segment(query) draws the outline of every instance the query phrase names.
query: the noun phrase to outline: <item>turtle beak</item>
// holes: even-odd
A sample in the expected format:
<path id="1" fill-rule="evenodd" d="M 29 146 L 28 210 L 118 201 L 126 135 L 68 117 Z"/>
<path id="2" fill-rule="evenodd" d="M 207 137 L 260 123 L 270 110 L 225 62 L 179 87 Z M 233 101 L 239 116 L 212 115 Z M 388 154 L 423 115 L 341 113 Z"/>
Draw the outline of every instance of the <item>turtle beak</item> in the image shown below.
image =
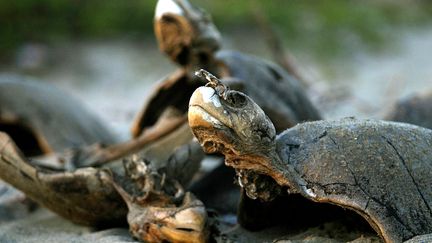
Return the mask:
<path id="1" fill-rule="evenodd" d="M 228 115 L 228 111 L 223 107 L 219 96 L 213 88 L 209 87 L 200 87 L 195 90 L 190 99 L 189 106 L 188 116 L 189 124 L 192 129 L 195 127 L 216 128 L 228 127 L 229 129 L 233 125 Z"/>
<path id="2" fill-rule="evenodd" d="M 194 197 L 189 192 L 185 196 L 184 201 L 179 211 L 178 211 L 171 217 L 164 218 L 162 221 L 165 226 L 161 228 L 161 232 L 168 237 L 170 242 L 178 242 L 182 239 L 190 239 L 192 238 L 205 240 L 207 232 L 206 231 L 207 214 L 204 205 L 199 200 Z"/>
<path id="3" fill-rule="evenodd" d="M 199 87 L 192 95 L 189 104 L 188 117 L 189 125 L 194 135 L 199 141 L 202 147 L 206 153 L 213 153 L 227 151 L 233 149 L 228 149 L 232 143 L 235 133 L 232 133 L 233 123 L 230 115 L 230 111 L 226 110 L 222 104 L 224 101 L 219 98 L 219 96 L 213 88 L 207 87 Z"/>

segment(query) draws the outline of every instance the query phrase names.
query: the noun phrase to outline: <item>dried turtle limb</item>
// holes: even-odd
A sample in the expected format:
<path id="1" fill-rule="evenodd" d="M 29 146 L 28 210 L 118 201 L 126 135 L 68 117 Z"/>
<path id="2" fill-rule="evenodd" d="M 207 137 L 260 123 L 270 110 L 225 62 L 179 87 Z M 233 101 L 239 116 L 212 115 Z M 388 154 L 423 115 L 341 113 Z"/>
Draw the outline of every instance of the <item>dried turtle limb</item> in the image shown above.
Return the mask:
<path id="1" fill-rule="evenodd" d="M 33 166 L 22 154 L 8 135 L 0 132 L 0 178 L 4 180 L 25 193 L 29 197 L 62 216 L 80 224 L 100 226 L 123 224 L 127 210 L 126 205 L 123 200 L 113 187 L 109 170 L 122 173 L 121 161 L 112 161 L 101 168 L 89 167 L 77 169 L 69 172 L 65 172 L 45 169 Z M 187 184 L 199 166 L 202 156 L 201 149 L 195 144 L 186 145 L 177 149 L 176 145 L 172 143 L 172 147 L 164 147 L 167 154 L 171 154 L 164 163 L 174 165 L 187 169 L 188 174 L 166 174 L 173 177 L 178 176 L 179 180 Z M 155 163 L 161 168 L 165 166 L 164 165 Z M 177 172 L 182 170 L 172 170 Z"/>
<path id="2" fill-rule="evenodd" d="M 206 152 L 219 152 L 225 154 L 225 164 L 238 170 L 251 170 L 256 173 L 269 176 L 290 195 L 301 195 L 305 198 L 317 203 L 329 203 L 352 210 L 362 216 L 386 242 L 400 242 L 419 235 L 432 233 L 432 153 L 432 131 L 421 127 L 400 123 L 367 120 L 345 119 L 337 121 L 322 121 L 299 124 L 277 136 L 273 125 L 266 115 L 252 99 L 239 91 L 228 91 L 227 100 L 221 99 L 211 87 L 201 87 L 195 91 L 190 100 L 189 115 L 189 124 Z M 246 190 L 252 187 L 244 186 Z"/>
<path id="3" fill-rule="evenodd" d="M 129 209 L 127 218 L 130 228 L 131 234 L 138 239 L 148 242 L 205 242 L 208 236 L 207 219 L 207 214 L 203 203 L 197 199 L 189 192 L 184 192 L 183 186 L 177 181 L 175 177 L 170 177 L 169 174 L 177 173 L 169 170 L 178 170 L 177 165 L 172 164 L 162 170 L 158 170 L 150 163 L 141 159 L 137 156 L 131 156 L 133 157 L 124 161 L 125 175 L 118 175 L 114 174 L 115 187 L 127 204 Z"/>
<path id="4" fill-rule="evenodd" d="M 127 211 L 125 204 L 113 187 L 109 175 L 106 171 L 93 168 L 87 168 L 79 169 L 73 172 L 62 172 L 48 171 L 32 166 L 29 162 L 22 154 L 10 137 L 4 133 L 0 133 L 0 178 L 22 191 L 29 197 L 60 215 L 76 223 L 97 226 L 122 224 Z"/>
<path id="5" fill-rule="evenodd" d="M 96 116 L 89 111 L 79 102 L 55 87 L 44 83 L 26 79 L 20 76 L 6 75 L 0 75 L 0 130 L 6 132 L 12 136 L 14 140 L 25 154 L 33 156 L 56 151 L 61 151 L 67 148 L 89 145 L 94 143 L 113 144 L 116 140 L 109 130 Z"/>
<path id="6" fill-rule="evenodd" d="M 136 138 L 125 142 L 105 147 L 97 146 L 90 146 L 86 148 L 81 148 L 71 152 L 71 157 L 66 159 L 69 163 L 74 164 L 78 167 L 93 166 L 100 166 L 111 161 L 113 161 L 125 156 L 144 150 L 161 140 L 167 140 L 167 138 L 172 138 L 177 140 L 169 140 L 169 143 L 173 144 L 182 145 L 191 141 L 192 137 L 186 124 L 187 119 L 184 114 L 179 115 L 175 109 L 166 109 L 156 123 L 152 126 L 146 129 Z M 173 133 L 177 133 L 178 137 L 173 137 Z M 166 156 L 167 156 L 167 153 L 162 153 Z"/>
<path id="7" fill-rule="evenodd" d="M 412 96 L 402 100 L 397 103 L 394 107 L 391 112 L 385 116 L 385 120 L 395 121 L 408 123 L 413 124 L 427 128 L 432 129 L 432 108 L 431 110 L 432 102 L 432 93 L 430 90 L 428 93 L 417 95 Z"/>

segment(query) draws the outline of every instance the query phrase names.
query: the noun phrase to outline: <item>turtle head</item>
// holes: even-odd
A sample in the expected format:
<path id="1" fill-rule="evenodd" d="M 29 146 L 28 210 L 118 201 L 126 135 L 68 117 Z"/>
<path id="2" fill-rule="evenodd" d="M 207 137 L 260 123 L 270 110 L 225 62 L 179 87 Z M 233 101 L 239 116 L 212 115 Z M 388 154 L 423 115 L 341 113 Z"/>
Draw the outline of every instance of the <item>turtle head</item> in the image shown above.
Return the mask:
<path id="1" fill-rule="evenodd" d="M 120 174 L 114 174 L 113 184 L 115 188 L 127 204 L 129 211 L 127 217 L 131 234 L 135 237 L 146 242 L 183 242 L 184 239 L 190 239 L 191 242 L 205 242 L 208 236 L 209 232 L 207 220 L 207 213 L 204 204 L 192 194 L 188 192 L 185 193 L 183 188 L 176 179 L 171 177 L 155 168 L 153 164 L 141 159 L 137 156 L 133 156 L 124 160 L 125 177 Z"/>
<path id="2" fill-rule="evenodd" d="M 263 155 L 267 154 L 268 151 L 274 148 L 276 131 L 273 124 L 263 111 L 251 98 L 239 91 L 227 90 L 222 98 L 215 89 L 210 87 L 200 87 L 193 93 L 189 103 L 189 110 L 188 112 L 189 124 L 193 132 L 207 153 L 222 153 L 226 156 Z"/>
<path id="3" fill-rule="evenodd" d="M 128 219 L 131 233 L 137 238 L 147 242 L 181 242 L 185 239 L 189 239 L 192 242 L 205 242 L 208 236 L 207 221 L 207 213 L 204 205 L 201 201 L 194 197 L 191 193 L 187 192 L 179 203 L 178 205 L 158 205 L 144 206 L 135 205 L 129 209 Z M 156 203 L 160 204 L 161 202 Z"/>
<path id="4" fill-rule="evenodd" d="M 204 62 L 212 56 L 215 51 L 219 49 L 221 37 L 219 32 L 213 23 L 210 16 L 201 9 L 194 7 L 186 0 L 159 0 L 156 7 L 154 22 L 155 34 L 159 44 L 160 49 L 170 57 L 173 61 L 182 65 L 190 64 L 194 60 Z"/>

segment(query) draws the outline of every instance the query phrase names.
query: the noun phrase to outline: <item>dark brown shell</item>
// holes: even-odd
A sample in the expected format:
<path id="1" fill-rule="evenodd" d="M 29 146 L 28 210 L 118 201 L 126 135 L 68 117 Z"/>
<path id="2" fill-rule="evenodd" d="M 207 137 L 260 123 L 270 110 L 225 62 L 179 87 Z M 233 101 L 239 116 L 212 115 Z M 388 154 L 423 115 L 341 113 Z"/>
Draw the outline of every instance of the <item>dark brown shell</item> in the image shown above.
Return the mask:
<path id="1" fill-rule="evenodd" d="M 427 128 L 432 129 L 432 92 L 420 95 L 415 95 L 404 99 L 398 102 L 392 110 L 386 117 L 386 121 L 387 120 L 402 122 L 413 124 Z"/>
<path id="2" fill-rule="evenodd" d="M 271 62 L 249 55 L 234 51 L 221 51 L 217 53 L 217 60 L 224 64 L 226 71 L 228 77 L 232 77 L 242 81 L 243 84 L 240 90 L 249 96 L 260 106 L 273 122 L 277 131 L 282 131 L 299 123 L 305 121 L 321 120 L 320 114 L 308 98 L 304 88 L 299 81 L 289 74 L 281 67 Z"/>
<path id="3" fill-rule="evenodd" d="M 80 102 L 64 92 L 48 84 L 34 80 L 30 80 L 20 76 L 2 75 L 0 78 L 0 130 L 8 132 L 14 139 L 22 150 L 27 154 L 26 149 L 32 149 L 28 142 L 29 136 L 23 137 L 26 133 L 34 138 L 37 145 L 43 153 L 58 151 L 68 148 L 89 145 L 95 143 L 110 144 L 114 143 L 116 139 L 105 125 L 91 112 L 83 106 Z M 37 154 L 30 152 L 32 156 Z"/>
<path id="4" fill-rule="evenodd" d="M 364 120 L 345 119 L 338 121 L 320 121 L 301 124 L 282 133 L 277 139 L 277 150 L 285 165 L 293 168 L 298 175 L 303 181 L 304 185 L 300 185 L 303 195 L 316 202 L 329 202 L 355 211 L 364 217 L 379 234 L 388 242 L 400 242 L 416 236 L 432 232 L 432 131 L 427 129 L 407 124 Z"/>

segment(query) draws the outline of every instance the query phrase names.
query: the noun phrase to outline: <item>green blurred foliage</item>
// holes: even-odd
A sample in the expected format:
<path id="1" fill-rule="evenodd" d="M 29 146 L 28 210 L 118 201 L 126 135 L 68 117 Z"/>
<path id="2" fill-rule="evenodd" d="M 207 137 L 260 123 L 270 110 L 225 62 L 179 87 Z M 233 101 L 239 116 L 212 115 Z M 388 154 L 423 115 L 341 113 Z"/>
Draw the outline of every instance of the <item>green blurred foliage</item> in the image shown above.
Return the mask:
<path id="1" fill-rule="evenodd" d="M 67 39 L 88 38 L 100 38 L 117 37 L 124 34 L 141 36 L 152 32 L 153 14 L 155 5 L 155 1 L 139 0 L 128 0 L 124 1 L 116 0 L 19 0 L 17 1 L 0 1 L 0 21 L 1 23 L 0 34 L 2 40 L 0 44 L 0 51 L 5 51 L 12 50 L 25 41 L 46 42 L 50 42 Z"/>
<path id="2" fill-rule="evenodd" d="M 324 58 L 334 55 L 340 54 L 340 52 L 349 53 L 352 46 L 361 46 L 375 51 L 391 45 L 392 39 L 396 37 L 406 28 L 419 27 L 429 24 L 432 16 L 432 1 L 415 0 L 411 1 L 397 0 L 334 0 L 330 1 L 274 0 L 270 1 L 258 0 L 241 1 L 231 0 L 219 1 L 206 0 L 197 2 L 211 12 L 216 23 L 220 26 L 227 28 L 231 26 L 235 28 L 239 25 L 246 26 L 256 26 L 256 19 L 253 12 L 257 10 L 265 15 L 278 32 L 286 44 L 292 48 L 298 48 L 306 50 Z"/>
<path id="3" fill-rule="evenodd" d="M 305 48 L 318 54 L 332 54 L 335 50 L 342 49 L 354 41 L 371 48 L 379 48 L 386 45 L 390 37 L 398 34 L 394 26 L 409 27 L 423 25 L 430 22 L 432 10 L 432 1 L 414 0 L 410 1 L 396 0 L 365 0 L 361 1 L 349 0 L 319 1 L 284 0 L 254 0 L 192 0 L 194 4 L 199 5 L 208 11 L 213 17 L 217 25 L 224 30 L 232 30 L 247 29 L 256 26 L 256 20 L 253 13 L 258 9 L 263 12 L 279 32 L 286 43 L 294 48 Z M 132 36 L 138 38 L 143 38 L 152 35 L 153 14 L 156 0 L 28 0 L 6 1 L 0 1 L 0 20 L 1 24 L 0 33 L 1 38 L 0 51 L 4 55 L 13 52 L 14 48 L 27 41 L 33 41 L 47 43 L 63 40 L 90 38 L 115 38 L 125 36 Z"/>

